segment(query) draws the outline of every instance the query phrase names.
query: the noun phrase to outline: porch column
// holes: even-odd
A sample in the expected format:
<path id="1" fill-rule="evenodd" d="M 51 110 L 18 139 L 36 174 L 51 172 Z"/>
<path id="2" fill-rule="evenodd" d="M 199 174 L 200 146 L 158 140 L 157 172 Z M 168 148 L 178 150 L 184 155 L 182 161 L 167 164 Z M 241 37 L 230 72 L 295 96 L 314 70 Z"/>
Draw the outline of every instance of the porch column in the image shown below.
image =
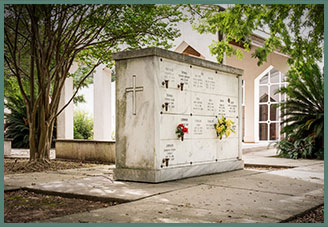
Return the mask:
<path id="1" fill-rule="evenodd" d="M 111 112 L 112 112 L 111 107 L 111 70 L 105 67 L 105 65 L 101 65 L 96 68 L 96 74 L 95 72 L 93 83 L 94 81 L 94 127 L 93 132 L 94 130 L 94 139 L 97 140 L 107 141 L 112 140 L 112 128 L 111 117 L 112 119 Z"/>
<path id="2" fill-rule="evenodd" d="M 73 139 L 73 102 L 71 102 L 62 112 L 57 118 L 57 139 Z M 72 77 L 68 78 L 67 78 L 61 92 L 59 106 L 58 110 L 59 110 L 69 101 L 73 94 L 73 78 Z"/>

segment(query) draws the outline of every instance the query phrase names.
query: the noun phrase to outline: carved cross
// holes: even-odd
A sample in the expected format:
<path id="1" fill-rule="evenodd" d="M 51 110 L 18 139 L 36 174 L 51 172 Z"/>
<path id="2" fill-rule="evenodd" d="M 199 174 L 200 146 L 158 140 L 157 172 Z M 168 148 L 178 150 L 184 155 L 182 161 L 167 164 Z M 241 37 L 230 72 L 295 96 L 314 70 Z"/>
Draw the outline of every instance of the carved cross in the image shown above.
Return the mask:
<path id="1" fill-rule="evenodd" d="M 143 87 L 136 87 L 136 75 L 133 75 L 132 78 L 132 87 L 130 87 L 126 88 L 126 92 L 132 92 L 132 103 L 133 111 L 133 115 L 136 115 L 136 92 L 138 92 L 143 91 Z"/>

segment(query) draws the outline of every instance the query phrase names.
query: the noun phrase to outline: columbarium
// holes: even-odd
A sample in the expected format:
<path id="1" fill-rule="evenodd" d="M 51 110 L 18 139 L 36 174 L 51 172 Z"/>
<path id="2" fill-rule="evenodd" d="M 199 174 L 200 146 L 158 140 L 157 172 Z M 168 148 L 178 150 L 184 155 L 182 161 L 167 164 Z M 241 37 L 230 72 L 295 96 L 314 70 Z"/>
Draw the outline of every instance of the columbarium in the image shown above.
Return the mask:
<path id="1" fill-rule="evenodd" d="M 243 168 L 241 148 L 241 80 L 242 70 L 228 66 L 158 48 L 149 48 L 140 50 L 122 52 L 114 54 L 116 74 L 116 166 L 113 177 L 117 180 L 124 180 L 146 182 L 160 182 L 208 174 L 230 171 Z"/>

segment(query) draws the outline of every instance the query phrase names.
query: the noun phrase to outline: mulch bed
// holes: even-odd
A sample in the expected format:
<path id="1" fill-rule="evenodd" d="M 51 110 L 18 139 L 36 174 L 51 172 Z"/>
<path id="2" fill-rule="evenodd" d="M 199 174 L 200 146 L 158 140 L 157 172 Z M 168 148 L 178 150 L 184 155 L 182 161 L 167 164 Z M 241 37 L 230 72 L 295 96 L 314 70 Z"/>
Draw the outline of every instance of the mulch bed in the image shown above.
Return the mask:
<path id="1" fill-rule="evenodd" d="M 245 165 L 244 169 L 248 169 L 253 170 L 251 169 L 258 170 L 269 170 L 271 171 L 276 170 L 280 170 L 292 168 L 294 167 L 284 166 L 279 166 L 259 165 L 245 164 Z"/>
<path id="2" fill-rule="evenodd" d="M 23 190 L 16 191 L 10 191 L 4 193 L 4 223 L 20 223 L 33 222 L 77 213 L 90 211 L 91 210 L 117 205 L 119 203 L 117 202 L 89 201 L 89 200 L 73 198 L 66 198 L 58 196 L 40 194 Z"/>
<path id="3" fill-rule="evenodd" d="M 90 163 L 86 163 L 71 161 L 69 161 L 51 160 L 50 163 L 34 163 L 33 165 L 29 165 L 29 160 L 27 159 L 4 159 L 4 174 L 26 173 L 37 172 L 52 171 L 70 169 L 83 168 L 94 167 L 98 165 L 100 164 Z"/>
<path id="4" fill-rule="evenodd" d="M 303 215 L 299 217 L 297 217 L 287 222 L 290 223 L 323 223 L 324 221 L 324 207 L 323 205 L 315 209 L 310 211 Z"/>

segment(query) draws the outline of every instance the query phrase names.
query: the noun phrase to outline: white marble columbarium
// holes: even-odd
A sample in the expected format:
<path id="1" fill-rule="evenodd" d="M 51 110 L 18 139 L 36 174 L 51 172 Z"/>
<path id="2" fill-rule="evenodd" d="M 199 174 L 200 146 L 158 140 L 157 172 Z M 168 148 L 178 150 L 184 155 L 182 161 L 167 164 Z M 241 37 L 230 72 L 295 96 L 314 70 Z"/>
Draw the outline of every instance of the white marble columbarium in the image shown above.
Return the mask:
<path id="1" fill-rule="evenodd" d="M 118 180 L 126 180 L 146 182 L 160 182 L 214 173 L 224 172 L 243 168 L 244 164 L 241 155 L 241 126 L 240 122 L 241 116 L 241 77 L 243 70 L 157 48 L 148 48 L 142 50 L 122 52 L 115 54 L 116 68 L 116 165 L 113 176 Z M 221 116 L 231 119 L 234 123 L 232 127 L 237 132 L 231 134 L 228 138 L 224 137 L 220 140 L 217 136 L 214 125 Z M 177 136 L 176 129 L 179 124 L 183 124 L 187 127 L 189 132 L 185 134 L 183 140 Z"/>

